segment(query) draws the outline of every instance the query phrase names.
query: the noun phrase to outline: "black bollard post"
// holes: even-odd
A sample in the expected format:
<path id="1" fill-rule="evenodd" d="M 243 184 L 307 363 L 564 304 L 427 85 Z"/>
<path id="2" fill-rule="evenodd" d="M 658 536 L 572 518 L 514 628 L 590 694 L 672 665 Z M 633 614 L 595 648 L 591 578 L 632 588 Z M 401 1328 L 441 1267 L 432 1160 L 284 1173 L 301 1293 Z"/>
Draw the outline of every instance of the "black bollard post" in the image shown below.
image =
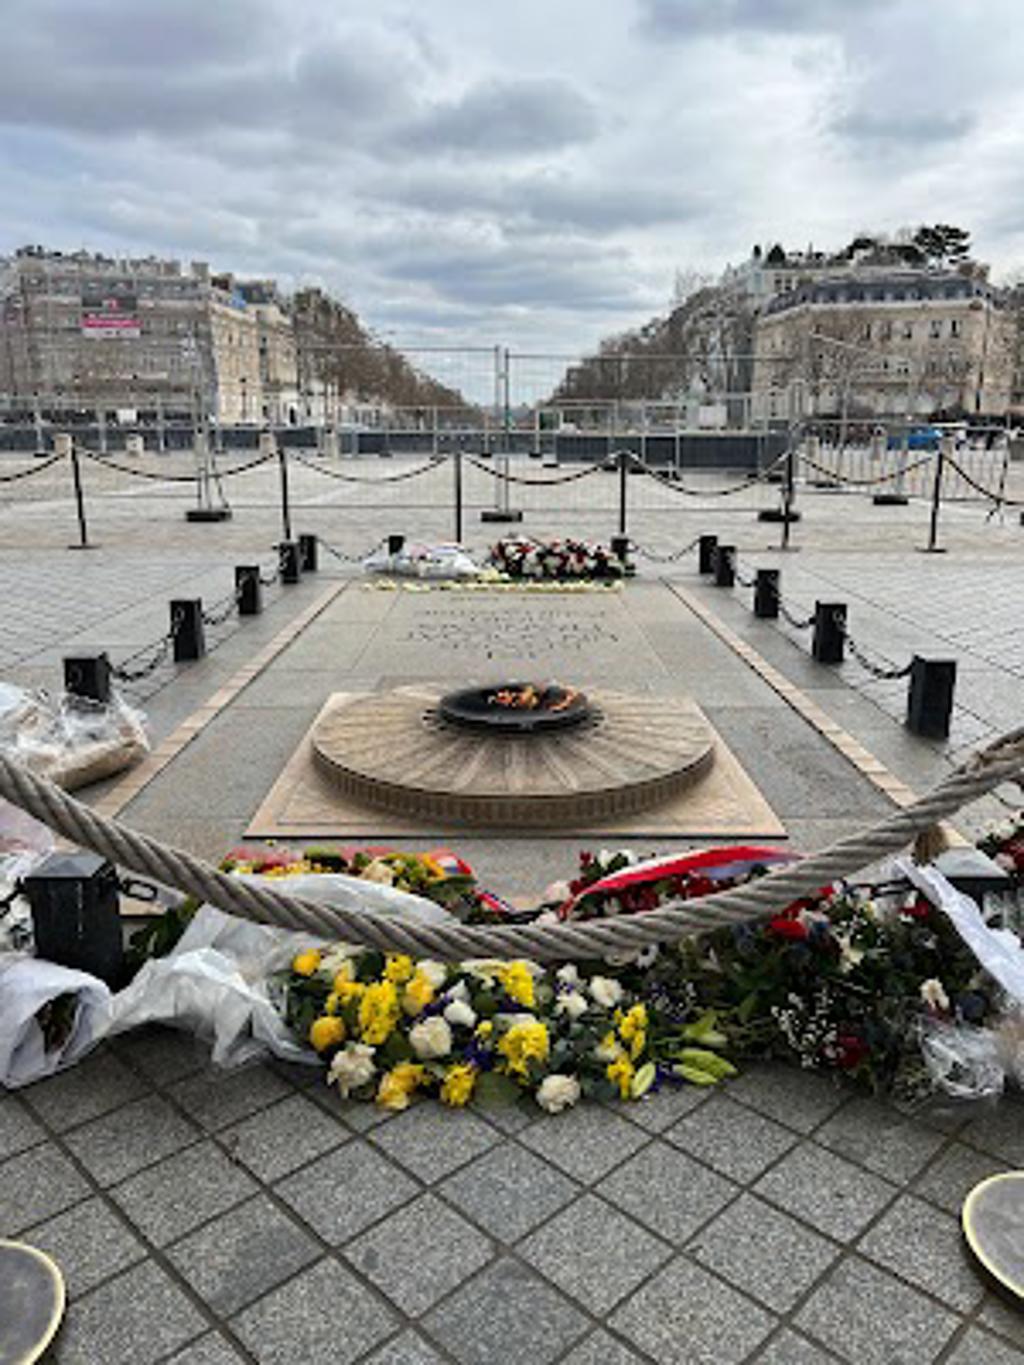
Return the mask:
<path id="1" fill-rule="evenodd" d="M 912 660 L 907 703 L 906 727 L 914 733 L 928 738 L 946 738 L 949 734 L 957 667 L 955 660 L 928 659 L 915 655 Z"/>
<path id="2" fill-rule="evenodd" d="M 844 659 L 847 608 L 845 603 L 830 603 L 816 602 L 815 607 L 812 646 L 812 656 L 817 662 L 831 664 L 842 663 Z"/>
<path id="3" fill-rule="evenodd" d="M 298 540 L 300 568 L 303 573 L 308 572 L 312 573 L 318 571 L 318 537 L 314 534 L 300 534 Z"/>
<path id="4" fill-rule="evenodd" d="M 235 566 L 235 583 L 238 596 L 239 617 L 260 615 L 263 607 L 259 565 Z"/>
<path id="5" fill-rule="evenodd" d="M 463 532 L 463 485 L 462 454 L 461 450 L 456 450 L 453 458 L 454 472 L 454 518 L 455 544 L 461 544 Z"/>
<path id="6" fill-rule="evenodd" d="M 619 453 L 619 505 L 618 528 L 619 535 L 625 536 L 627 531 L 627 516 L 628 478 L 630 458 L 630 453 L 622 449 Z"/>
<path id="7" fill-rule="evenodd" d="M 173 658 L 176 663 L 196 661 L 204 656 L 206 652 L 202 606 L 202 599 L 175 599 L 170 602 L 170 612 L 173 649 Z"/>
<path id="8" fill-rule="evenodd" d="M 292 532 L 291 528 L 289 483 L 287 453 L 284 445 L 279 445 L 277 451 L 279 462 L 281 512 L 283 536 L 286 543 L 291 542 Z"/>
<path id="9" fill-rule="evenodd" d="M 758 569 L 756 572 L 753 605 L 754 617 L 765 619 L 776 619 L 779 614 L 779 591 L 780 571 L 776 569 Z"/>
<path id="10" fill-rule="evenodd" d="M 389 534 L 387 538 L 388 556 L 395 556 L 401 554 L 405 543 L 405 536 L 401 534 Z"/>
<path id="11" fill-rule="evenodd" d="M 71 461 L 73 484 L 79 532 L 79 542 L 69 546 L 68 549 L 85 550 L 98 548 L 89 541 L 79 452 L 73 437 L 65 433 L 58 433 L 54 439 L 55 454 L 67 454 Z"/>
<path id="12" fill-rule="evenodd" d="M 293 541 L 283 541 L 278 546 L 281 583 L 287 585 L 294 585 L 300 583 L 301 569 L 298 544 Z"/>
<path id="13" fill-rule="evenodd" d="M 84 698 L 105 705 L 111 701 L 111 665 L 107 654 L 103 652 L 97 655 L 71 657 L 65 656 L 63 660 L 64 688 L 72 696 Z"/>
<path id="14" fill-rule="evenodd" d="M 716 549 L 714 567 L 714 585 L 720 587 L 733 587 L 735 582 L 735 568 L 736 546 L 718 544 Z"/>
<path id="15" fill-rule="evenodd" d="M 705 575 L 713 573 L 715 565 L 715 555 L 718 539 L 716 535 L 701 535 L 698 542 L 698 569 L 700 574 Z"/>
<path id="16" fill-rule="evenodd" d="M 921 547 L 925 553 L 945 553 L 944 547 L 938 545 L 938 528 L 945 460 L 951 453 L 952 437 L 943 434 L 939 440 L 936 455 L 930 516 L 928 545 Z"/>

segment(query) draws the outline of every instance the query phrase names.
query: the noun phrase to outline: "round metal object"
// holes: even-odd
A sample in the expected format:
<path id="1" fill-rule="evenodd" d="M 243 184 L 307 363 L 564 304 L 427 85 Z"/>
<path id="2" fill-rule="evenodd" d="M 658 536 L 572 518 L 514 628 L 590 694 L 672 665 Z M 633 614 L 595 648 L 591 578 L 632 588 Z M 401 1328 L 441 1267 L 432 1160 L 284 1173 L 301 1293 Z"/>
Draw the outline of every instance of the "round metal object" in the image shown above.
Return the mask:
<path id="1" fill-rule="evenodd" d="M 455 725 L 494 734 L 535 734 L 568 729 L 580 724 L 590 716 L 591 709 L 587 697 L 581 691 L 569 696 L 569 690 L 552 684 L 538 689 L 542 704 L 532 708 L 501 705 L 493 699 L 502 692 L 521 693 L 526 687 L 538 685 L 519 682 L 509 682 L 487 687 L 464 689 L 441 696 L 438 709 L 443 719 Z M 552 703 L 561 703 L 560 709 L 552 709 Z"/>

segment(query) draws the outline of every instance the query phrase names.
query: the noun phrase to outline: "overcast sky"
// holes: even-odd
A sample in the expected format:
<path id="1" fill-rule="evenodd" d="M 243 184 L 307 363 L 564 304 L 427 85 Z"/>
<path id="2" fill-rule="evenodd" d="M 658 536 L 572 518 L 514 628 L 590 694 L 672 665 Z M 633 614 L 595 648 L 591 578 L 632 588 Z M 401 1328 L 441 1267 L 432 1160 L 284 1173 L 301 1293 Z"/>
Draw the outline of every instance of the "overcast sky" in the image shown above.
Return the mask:
<path id="1" fill-rule="evenodd" d="M 946 220 L 967 226 L 997 275 L 1024 265 L 1024 220 L 1017 210 L 1024 171 L 1024 48 L 1020 0 L 511 0 L 17 0 L 3 0 L 0 48 L 0 253 L 27 242 L 206 259 L 217 267 L 331 288 L 394 343 L 501 344 L 532 352 L 573 352 L 666 309 L 676 269 L 714 271 L 747 255 L 753 242 L 839 247 L 857 230 Z"/>

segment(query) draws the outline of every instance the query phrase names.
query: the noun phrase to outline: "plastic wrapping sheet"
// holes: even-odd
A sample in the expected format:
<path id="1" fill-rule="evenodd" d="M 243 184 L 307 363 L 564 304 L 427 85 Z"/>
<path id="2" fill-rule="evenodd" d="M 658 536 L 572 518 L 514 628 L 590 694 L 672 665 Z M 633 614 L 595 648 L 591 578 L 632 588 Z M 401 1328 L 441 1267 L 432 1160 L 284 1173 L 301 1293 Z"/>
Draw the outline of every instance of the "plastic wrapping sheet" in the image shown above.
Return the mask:
<path id="1" fill-rule="evenodd" d="M 385 546 L 377 549 L 363 560 L 363 568 L 369 573 L 442 580 L 478 577 L 483 570 L 460 545 L 452 544 L 433 545 L 407 544 L 398 554 L 389 554 Z"/>
<path id="2" fill-rule="evenodd" d="M 70 791 L 114 774 L 138 761 L 149 749 L 143 714 L 115 693 L 107 705 L 63 693 L 55 702 L 42 692 L 33 693 L 0 682 L 0 750 L 29 769 Z"/>

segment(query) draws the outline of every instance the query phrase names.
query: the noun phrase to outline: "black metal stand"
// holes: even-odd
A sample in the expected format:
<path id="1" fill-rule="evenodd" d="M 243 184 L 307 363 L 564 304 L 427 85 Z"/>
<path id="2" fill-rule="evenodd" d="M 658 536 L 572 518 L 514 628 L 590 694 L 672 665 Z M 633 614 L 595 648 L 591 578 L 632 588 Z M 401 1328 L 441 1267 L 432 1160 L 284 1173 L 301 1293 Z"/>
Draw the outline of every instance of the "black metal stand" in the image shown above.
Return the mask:
<path id="1" fill-rule="evenodd" d="M 260 615 L 263 607 L 259 566 L 235 566 L 235 582 L 238 595 L 238 611 L 240 617 Z"/>
<path id="2" fill-rule="evenodd" d="M 111 701 L 111 665 L 107 654 L 105 652 L 95 655 L 63 658 L 64 687 L 68 694 L 106 705 Z"/>
<path id="3" fill-rule="evenodd" d="M 700 535 L 698 543 L 698 569 L 700 574 L 707 575 L 714 572 L 715 560 L 715 555 L 718 539 L 716 535 Z"/>
<path id="4" fill-rule="evenodd" d="M 916 734 L 931 738 L 947 738 L 949 734 L 957 668 L 956 660 L 927 659 L 916 654 L 912 660 L 907 702 L 906 727 Z"/>
<path id="5" fill-rule="evenodd" d="M 91 550 L 99 547 L 89 541 L 79 454 L 75 443 L 72 439 L 69 444 L 77 516 L 79 531 L 79 542 L 67 547 L 74 550 Z"/>
<path id="6" fill-rule="evenodd" d="M 298 543 L 286 539 L 278 545 L 281 583 L 285 585 L 295 585 L 299 583 L 301 578 L 301 566 Z"/>
<path id="7" fill-rule="evenodd" d="M 318 537 L 314 534 L 299 534 L 298 545 L 300 565 L 300 570 L 304 573 L 308 572 L 313 573 L 318 571 Z"/>
<path id="8" fill-rule="evenodd" d="M 280 492 L 283 538 L 286 543 L 292 541 L 287 455 L 285 447 L 279 444 L 278 452 L 280 479 Z"/>
<path id="9" fill-rule="evenodd" d="M 714 584 L 718 587 L 733 587 L 735 582 L 735 568 L 736 546 L 717 544 L 714 563 Z"/>
<path id="10" fill-rule="evenodd" d="M 173 653 L 175 663 L 196 661 L 204 657 L 206 652 L 202 605 L 201 599 L 177 599 L 170 602 L 170 610 Z"/>
<path id="11" fill-rule="evenodd" d="M 843 603 L 830 603 L 816 602 L 815 607 L 812 646 L 812 656 L 818 663 L 836 664 L 844 662 L 847 606 Z"/>
<path id="12" fill-rule="evenodd" d="M 780 571 L 776 569 L 758 569 L 756 572 L 753 605 L 754 616 L 763 619 L 777 619 L 779 615 L 779 595 Z"/>
<path id="13" fill-rule="evenodd" d="M 940 439 L 936 458 L 935 473 L 933 483 L 929 528 L 929 539 L 927 545 L 919 548 L 923 553 L 945 553 L 945 548 L 938 545 L 938 528 L 941 503 L 941 491 L 945 460 L 945 453 L 942 439 Z"/>

